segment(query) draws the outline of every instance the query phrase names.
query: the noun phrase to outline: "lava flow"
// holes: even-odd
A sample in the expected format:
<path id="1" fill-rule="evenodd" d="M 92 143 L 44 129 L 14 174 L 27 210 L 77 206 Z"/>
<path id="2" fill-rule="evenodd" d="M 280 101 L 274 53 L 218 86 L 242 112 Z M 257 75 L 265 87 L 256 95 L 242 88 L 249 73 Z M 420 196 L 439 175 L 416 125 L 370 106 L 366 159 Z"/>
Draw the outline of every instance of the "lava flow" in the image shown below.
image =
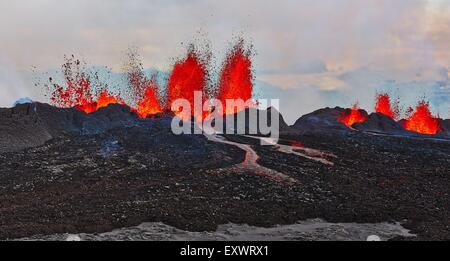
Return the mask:
<path id="1" fill-rule="evenodd" d="M 355 103 L 352 108 L 353 109 L 348 110 L 342 114 L 340 120 L 339 118 L 339 122 L 344 124 L 348 126 L 348 127 L 352 127 L 354 123 L 361 123 L 366 121 L 367 120 L 367 116 L 362 113 L 359 108 L 358 103 Z"/>
<path id="2" fill-rule="evenodd" d="M 416 107 L 414 111 L 411 109 L 411 113 L 409 117 L 403 122 L 403 127 L 408 130 L 419 133 L 424 134 L 431 134 L 429 135 L 437 134 L 440 130 L 440 125 L 438 117 L 433 116 L 430 110 L 429 106 L 429 102 L 422 100 Z"/>
<path id="3" fill-rule="evenodd" d="M 375 112 L 383 114 L 393 119 L 397 119 L 399 115 L 398 106 L 393 105 L 390 96 L 386 93 L 382 93 L 384 94 L 378 94 L 376 98 L 376 101 Z"/>
<path id="4" fill-rule="evenodd" d="M 198 119 L 203 119 L 204 115 L 201 111 L 199 115 L 194 115 L 195 112 L 194 107 L 194 93 L 197 91 L 203 94 L 203 101 L 207 99 L 206 97 L 205 88 L 207 80 L 207 75 L 206 66 L 194 49 L 189 50 L 186 58 L 177 62 L 174 66 L 173 70 L 169 78 L 167 88 L 167 109 L 171 109 L 172 103 L 178 99 L 185 99 L 190 103 L 192 110 L 191 115 L 183 114 L 179 112 L 175 112 L 179 117 L 185 120 L 190 120 L 192 115 L 193 116 Z"/>
<path id="5" fill-rule="evenodd" d="M 240 40 L 227 56 L 220 74 L 219 83 L 218 98 L 224 107 L 224 114 L 233 114 L 242 110 L 250 104 L 247 104 L 243 107 L 236 106 L 238 107 L 226 108 L 226 100 L 231 99 L 235 100 L 240 99 L 246 102 L 251 100 L 253 87 L 252 80 L 252 69 L 251 54 L 250 50 L 244 50 L 244 41 Z"/>
<path id="6" fill-rule="evenodd" d="M 291 147 L 299 148 L 303 148 L 305 147 L 303 143 L 300 141 L 291 141 L 289 142 Z"/>

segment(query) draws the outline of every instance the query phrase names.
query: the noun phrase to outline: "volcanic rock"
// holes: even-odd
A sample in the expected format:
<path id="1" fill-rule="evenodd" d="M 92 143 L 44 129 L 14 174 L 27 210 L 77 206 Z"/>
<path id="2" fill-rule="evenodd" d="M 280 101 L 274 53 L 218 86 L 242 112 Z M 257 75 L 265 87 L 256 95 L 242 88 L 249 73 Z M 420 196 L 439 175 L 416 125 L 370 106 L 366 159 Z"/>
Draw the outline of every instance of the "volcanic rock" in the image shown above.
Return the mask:
<path id="1" fill-rule="evenodd" d="M 356 123 L 352 126 L 356 129 L 364 131 L 376 132 L 380 133 L 399 134 L 404 134 L 408 132 L 402 127 L 402 125 L 391 118 L 383 114 L 379 113 L 373 113 L 368 116 L 367 121 L 360 123 Z"/>
<path id="2" fill-rule="evenodd" d="M 1 121 L 0 128 L 0 152 L 3 152 L 19 150 L 30 147 L 41 145 L 53 137 L 47 126 L 36 113 L 36 104 L 27 104 L 23 105 L 18 105 L 11 109 L 0 109 L 0 117 Z"/>
<path id="3" fill-rule="evenodd" d="M 345 114 L 347 110 L 340 107 L 330 108 L 326 108 L 317 110 L 309 114 L 304 115 L 297 120 L 292 127 L 302 132 L 327 131 L 331 130 L 340 131 L 348 131 L 349 129 L 347 126 L 339 122 L 339 120 L 343 114 Z"/>
<path id="4" fill-rule="evenodd" d="M 139 119 L 135 114 L 131 113 L 129 107 L 122 105 L 114 104 L 99 110 L 91 114 L 87 114 L 74 108 L 57 108 L 47 104 L 37 103 L 28 103 L 26 104 L 18 104 L 14 108 L 0 109 L 0 117 L 1 121 L 0 130 L 0 152 L 16 151 L 41 145 L 53 138 L 65 133 L 81 135 L 87 135 L 98 134 L 114 128 L 121 128 L 135 126 L 142 124 L 144 120 Z"/>
<path id="5" fill-rule="evenodd" d="M 262 134 L 259 124 L 266 126 L 272 126 L 271 118 L 272 112 L 275 118 L 278 118 L 278 124 L 280 133 L 284 133 L 295 132 L 295 129 L 291 128 L 285 121 L 282 115 L 276 108 L 271 107 L 266 110 L 261 110 L 253 108 L 247 108 L 235 114 L 226 116 L 222 121 L 223 126 L 223 130 L 226 130 L 226 133 L 230 134 L 233 133 L 239 133 L 244 134 Z M 238 122 L 240 118 L 244 120 L 244 126 L 238 126 Z M 267 116 L 267 123 L 261 120 L 261 115 Z M 227 126 L 227 120 L 233 121 L 233 126 Z M 215 129 L 221 132 L 220 128 L 216 127 Z M 257 132 L 252 133 L 254 129 Z M 257 117 L 253 117 L 254 114 Z M 218 122 L 216 119 L 214 122 Z"/>
<path id="6" fill-rule="evenodd" d="M 449 137 L 450 139 L 450 119 L 445 119 L 447 120 L 440 120 L 440 124 L 441 128 L 440 133 L 439 131 L 438 135 L 443 135 L 441 136 Z"/>

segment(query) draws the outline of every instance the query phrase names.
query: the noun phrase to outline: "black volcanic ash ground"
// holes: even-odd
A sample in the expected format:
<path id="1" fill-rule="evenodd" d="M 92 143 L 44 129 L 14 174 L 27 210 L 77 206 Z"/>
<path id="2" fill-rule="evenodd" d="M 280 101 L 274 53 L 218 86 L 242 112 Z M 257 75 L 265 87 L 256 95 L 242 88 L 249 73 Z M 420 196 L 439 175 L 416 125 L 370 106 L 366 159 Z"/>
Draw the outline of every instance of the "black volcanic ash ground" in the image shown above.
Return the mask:
<path id="1" fill-rule="evenodd" d="M 450 239 L 450 143 L 446 141 L 409 137 L 378 136 L 360 132 L 324 128 L 312 131 L 296 132 L 295 128 L 282 134 L 282 142 L 299 140 L 306 146 L 335 154 L 334 167 L 293 155 L 281 153 L 270 146 L 260 146 L 256 140 L 234 135 L 225 136 L 230 140 L 251 144 L 260 157 L 259 164 L 278 171 L 299 181 L 294 184 L 277 182 L 244 170 L 231 167 L 243 161 L 245 153 L 234 146 L 210 142 L 203 136 L 186 135 L 177 137 L 170 132 L 170 118 L 164 117 L 144 120 L 138 119 L 121 106 L 111 106 L 90 115 L 71 109 L 57 109 L 41 103 L 0 110 L 2 126 L 0 132 L 11 136 L 10 140 L 0 140 L 0 220 L 0 239 L 17 238 L 39 234 L 104 232 L 116 228 L 133 226 L 145 222 L 158 221 L 192 231 L 215 230 L 217 225 L 231 222 L 261 226 L 292 223 L 309 218 L 322 218 L 330 222 L 401 222 L 421 239 L 437 240 Z M 23 146 L 33 140 L 33 147 Z"/>

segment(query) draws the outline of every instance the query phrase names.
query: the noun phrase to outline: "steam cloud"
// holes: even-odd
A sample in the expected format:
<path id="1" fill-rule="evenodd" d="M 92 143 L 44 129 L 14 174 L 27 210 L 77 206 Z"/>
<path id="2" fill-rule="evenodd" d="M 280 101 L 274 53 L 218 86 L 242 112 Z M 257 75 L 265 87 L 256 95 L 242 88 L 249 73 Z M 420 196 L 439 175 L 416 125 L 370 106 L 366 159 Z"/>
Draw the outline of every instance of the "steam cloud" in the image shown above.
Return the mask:
<path id="1" fill-rule="evenodd" d="M 12 107 L 13 103 L 17 100 L 21 98 L 31 96 L 31 94 L 25 83 L 13 64 L 4 56 L 0 54 L 0 107 Z"/>

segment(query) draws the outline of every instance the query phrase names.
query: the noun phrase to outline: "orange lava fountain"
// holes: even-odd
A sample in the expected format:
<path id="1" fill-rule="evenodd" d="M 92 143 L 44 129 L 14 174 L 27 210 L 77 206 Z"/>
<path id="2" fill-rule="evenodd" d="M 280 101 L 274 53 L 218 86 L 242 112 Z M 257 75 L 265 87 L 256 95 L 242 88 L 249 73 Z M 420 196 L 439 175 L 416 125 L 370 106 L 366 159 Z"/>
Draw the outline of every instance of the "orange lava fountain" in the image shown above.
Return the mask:
<path id="1" fill-rule="evenodd" d="M 223 104 L 225 114 L 233 114 L 242 110 L 250 104 L 247 104 L 243 107 L 226 108 L 226 99 L 240 99 L 245 102 L 249 101 L 252 97 L 253 86 L 252 79 L 253 78 L 252 69 L 251 52 L 248 50 L 244 50 L 244 41 L 240 40 L 234 47 L 228 55 L 223 65 L 219 80 L 219 85 L 218 98 Z"/>
<path id="2" fill-rule="evenodd" d="M 411 115 L 404 121 L 403 126 L 406 129 L 415 132 L 423 134 L 427 134 L 431 135 L 436 134 L 440 131 L 440 126 L 439 119 L 431 114 L 429 102 L 422 100 L 416 107 L 414 111 L 411 108 Z"/>
<path id="3" fill-rule="evenodd" d="M 162 109 L 159 101 L 158 86 L 154 77 L 147 82 L 147 86 L 144 93 L 142 98 L 137 104 L 137 113 L 140 118 L 146 118 L 152 115 L 162 112 Z"/>
<path id="4" fill-rule="evenodd" d="M 66 82 L 66 88 L 58 84 L 54 83 L 52 78 L 49 79 L 53 87 L 53 91 L 51 95 L 51 103 L 59 107 L 74 107 L 87 113 L 91 113 L 103 107 L 105 107 L 111 104 L 119 103 L 124 104 L 124 102 L 119 98 L 110 94 L 109 95 L 105 87 L 99 94 L 97 99 L 95 99 L 91 89 L 91 79 L 88 74 L 83 71 L 81 67 L 81 62 L 73 57 L 66 58 L 66 63 L 62 65 L 64 77 Z"/>
<path id="5" fill-rule="evenodd" d="M 207 73 L 205 64 L 200 60 L 198 55 L 194 50 L 190 50 L 188 53 L 186 58 L 177 62 L 174 67 L 168 81 L 167 90 L 167 109 L 171 109 L 172 103 L 181 98 L 187 100 L 191 106 L 191 115 L 183 115 L 179 112 L 175 112 L 179 117 L 185 120 L 190 120 L 192 115 L 201 120 L 204 116 L 202 112 L 198 115 L 194 115 L 194 92 L 198 91 L 203 94 L 203 100 L 206 100 L 205 88 L 207 80 Z"/>
<path id="6" fill-rule="evenodd" d="M 391 99 L 389 95 L 385 93 L 381 94 L 378 94 L 376 98 L 375 112 L 383 114 L 393 119 L 397 119 L 399 115 L 398 106 L 394 107 L 391 101 Z"/>
<path id="7" fill-rule="evenodd" d="M 349 127 L 351 127 L 356 123 L 361 123 L 366 121 L 368 117 L 361 112 L 357 103 L 355 103 L 352 108 L 348 112 L 348 110 L 342 114 L 340 120 L 339 118 L 339 122 L 344 124 Z"/>

